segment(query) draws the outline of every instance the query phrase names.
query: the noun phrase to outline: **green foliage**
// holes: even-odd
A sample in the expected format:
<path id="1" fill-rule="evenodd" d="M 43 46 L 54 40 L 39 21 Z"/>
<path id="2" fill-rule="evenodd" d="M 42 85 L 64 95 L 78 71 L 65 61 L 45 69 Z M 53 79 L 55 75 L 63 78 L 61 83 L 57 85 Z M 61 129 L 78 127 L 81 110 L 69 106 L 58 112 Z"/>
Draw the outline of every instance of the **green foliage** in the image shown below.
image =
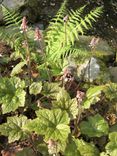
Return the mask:
<path id="1" fill-rule="evenodd" d="M 23 89 L 25 86 L 24 81 L 22 81 L 18 78 L 17 77 L 9 78 L 5 77 L 7 78 L 0 78 L 0 99 L 2 106 L 2 110 L 3 114 L 13 111 L 14 111 L 19 107 L 24 107 L 25 103 L 25 97 L 26 93 Z"/>
<path id="2" fill-rule="evenodd" d="M 99 151 L 98 150 L 93 144 L 85 142 L 84 140 L 79 139 L 77 140 L 76 141 L 78 148 L 79 151 L 81 156 L 99 156 Z"/>
<path id="3" fill-rule="evenodd" d="M 95 9 L 90 11 L 91 12 L 84 16 L 86 17 L 82 17 L 82 14 L 85 8 L 85 6 L 84 6 L 79 9 L 75 11 L 72 10 L 68 11 L 67 10 L 65 6 L 61 8 L 63 10 L 59 12 L 60 14 L 60 15 L 54 18 L 50 24 L 50 25 L 47 30 L 45 37 L 47 45 L 46 52 L 49 59 L 56 62 L 60 57 L 61 59 L 61 55 L 65 55 L 70 53 L 74 52 L 74 48 L 71 49 L 71 46 L 72 48 L 74 44 L 76 39 L 79 39 L 79 33 L 83 34 L 85 31 L 92 27 L 92 21 L 96 21 L 94 20 L 99 17 L 102 12 L 102 8 L 99 7 Z M 66 16 L 67 14 L 69 18 L 65 23 L 63 19 L 65 15 Z M 82 56 L 82 53 L 81 54 Z"/>
<path id="4" fill-rule="evenodd" d="M 16 156 L 33 156 L 31 155 L 36 156 L 36 154 L 34 154 L 33 150 L 29 148 L 25 148 L 21 151 L 17 152 Z"/>
<path id="5" fill-rule="evenodd" d="M 42 89 L 42 82 L 34 82 L 30 85 L 29 90 L 30 94 L 32 94 L 36 95 L 40 93 Z"/>
<path id="6" fill-rule="evenodd" d="M 112 132 L 116 132 L 117 130 L 117 123 L 111 126 L 109 131 Z"/>
<path id="7" fill-rule="evenodd" d="M 61 109 L 50 110 L 44 109 L 46 110 L 40 110 L 36 112 L 37 116 L 37 118 L 33 120 L 28 124 L 25 126 L 27 130 L 31 131 L 35 131 L 37 134 L 44 135 L 46 140 L 48 141 L 50 139 L 56 140 L 54 141 L 60 140 L 61 142 L 66 140 L 68 136 L 69 132 L 70 134 L 70 129 L 68 125 L 69 123 L 69 118 L 66 112 L 64 111 L 59 110 Z"/>
<path id="8" fill-rule="evenodd" d="M 100 96 L 102 89 L 103 91 L 104 86 L 94 86 L 96 87 L 91 87 L 87 90 L 86 95 L 86 97 L 84 101 L 83 102 L 83 108 L 86 109 L 90 108 L 90 105 L 93 104 L 94 104 L 100 100 L 99 96 Z"/>
<path id="9" fill-rule="evenodd" d="M 1 125 L 0 126 L 0 131 L 2 135 L 8 136 L 9 143 L 13 142 L 17 140 L 25 139 L 28 135 L 22 128 L 28 121 L 27 118 L 28 117 L 22 116 L 17 117 L 19 116 L 14 116 L 12 117 L 8 117 L 7 119 L 7 123 L 5 123 Z"/>
<path id="10" fill-rule="evenodd" d="M 67 147 L 66 147 L 64 155 L 67 156 L 72 156 L 70 155 L 79 156 L 99 156 L 99 151 L 98 150 L 93 144 L 85 142 L 84 140 L 80 139 L 70 139 L 68 145 L 67 143 Z"/>
<path id="11" fill-rule="evenodd" d="M 69 142 L 68 142 L 65 150 L 64 153 L 65 156 L 71 156 L 72 155 L 77 156 L 81 156 L 79 150 L 78 151 L 78 146 L 76 141 L 77 140 L 73 138 L 69 138 Z"/>
<path id="12" fill-rule="evenodd" d="M 6 26 L 5 31 L 4 28 L 2 32 L 1 30 L 0 36 L 1 40 L 5 41 L 6 42 L 11 45 L 12 48 L 14 48 L 18 55 L 18 52 L 20 57 L 21 55 L 21 53 L 23 49 L 22 47 L 22 43 L 24 38 L 23 39 L 23 35 L 20 31 L 21 20 L 21 16 L 19 15 L 20 14 L 14 11 L 12 11 L 8 9 L 4 6 L 2 4 L 2 7 L 3 15 Z M 7 32 L 6 30 L 7 28 Z"/>
<path id="13" fill-rule="evenodd" d="M 103 152 L 99 154 L 101 155 L 99 156 L 109 156 L 107 153 Z"/>
<path id="14" fill-rule="evenodd" d="M 13 69 L 11 73 L 11 76 L 14 76 L 22 72 L 23 70 L 21 69 L 25 66 L 23 65 L 26 65 L 26 61 L 24 61 L 19 63 L 13 68 Z"/>
<path id="15" fill-rule="evenodd" d="M 7 23 L 5 24 L 9 26 L 18 27 L 21 23 L 21 18 L 20 14 L 14 11 L 12 11 L 7 8 L 3 5 L 2 4 L 2 9 L 4 16 L 4 21 Z"/>
<path id="16" fill-rule="evenodd" d="M 83 121 L 80 123 L 80 127 L 81 133 L 86 135 L 90 137 L 100 137 L 104 135 L 107 135 L 109 130 L 108 124 L 101 115 L 97 114 L 97 115 L 89 117 L 88 116 L 88 121 Z"/>
<path id="17" fill-rule="evenodd" d="M 6 40 L 14 49 L 17 52 L 10 55 L 5 61 L 0 59 L 0 65 L 6 65 L 3 69 L 8 70 L 9 77 L 5 77 L 0 70 L 0 101 L 1 106 L 0 108 L 1 112 L 0 117 L 0 134 L 8 137 L 8 143 L 6 140 L 5 144 L 11 149 L 13 145 L 21 145 L 20 151 L 23 143 L 23 148 L 21 152 L 16 149 L 16 156 L 24 155 L 22 156 L 33 155 L 43 155 L 47 156 L 52 155 L 56 155 L 73 156 L 115 156 L 117 152 L 117 146 L 116 142 L 117 138 L 117 126 L 115 122 L 116 119 L 115 114 L 112 124 L 114 123 L 114 125 L 110 126 L 105 119 L 110 119 L 111 115 L 108 108 L 113 100 L 116 105 L 117 95 L 117 87 L 116 83 L 103 84 L 100 86 L 97 85 L 97 81 L 88 83 L 81 80 L 81 82 L 77 76 L 77 66 L 87 58 L 94 56 L 97 57 L 99 53 L 96 50 L 95 54 L 90 51 L 90 48 L 85 49 L 77 43 L 80 34 L 85 34 L 87 30 L 93 26 L 93 22 L 99 17 L 102 12 L 102 8 L 99 7 L 92 10 L 84 16 L 83 15 L 87 6 L 83 6 L 77 10 L 67 10 L 66 6 L 67 4 L 67 0 L 65 0 L 57 14 L 52 20 L 44 35 L 45 35 L 42 39 L 39 46 L 41 46 L 41 42 L 45 39 L 45 44 L 42 45 L 43 53 L 35 53 L 37 41 L 32 43 L 28 32 L 23 34 L 20 31 L 21 18 L 18 14 L 9 10 L 3 6 L 4 17 L 6 24 L 6 28 L 8 31 L 12 27 L 11 32 L 4 34 L 2 31 L 3 40 Z M 16 65 L 12 70 L 6 67 L 9 66 L 8 61 L 11 61 L 21 56 L 21 61 L 17 64 L 13 62 L 13 66 Z M 73 68 L 70 71 L 64 70 L 71 66 L 75 67 L 76 73 L 72 72 Z M 107 139 L 109 133 L 109 141 L 105 147 L 105 151 L 103 151 Z M 26 40 L 26 47 L 22 47 L 22 42 Z M 99 145 L 98 140 L 100 142 L 103 137 L 105 142 Z M 69 17 L 66 22 L 63 18 L 67 15 Z M 28 72 L 26 70 L 25 66 L 28 66 Z M 101 115 L 104 111 L 104 118 Z M 36 71 L 38 76 L 34 76 Z M 30 85 L 28 82 L 30 76 Z M 94 104 L 98 104 L 95 106 L 90 106 Z M 103 56 L 102 52 L 99 56 Z M 26 145 L 27 141 L 30 145 Z M 15 77 L 16 75 L 21 78 Z M 98 153 L 100 149 L 101 153 Z M 108 118 L 107 114 L 110 115 Z M 100 147 L 98 151 L 98 146 Z M 38 69 L 39 73 L 37 73 Z"/>
<path id="18" fill-rule="evenodd" d="M 55 98 L 56 95 L 59 91 L 59 85 L 56 83 L 51 83 L 48 82 L 44 83 L 42 91 L 42 94 L 47 97 L 54 98 Z"/>
<path id="19" fill-rule="evenodd" d="M 117 154 L 117 132 L 113 132 L 109 134 L 109 138 L 110 142 L 106 145 L 106 149 L 108 155 L 109 153 L 109 156 L 116 156 Z"/>
<path id="20" fill-rule="evenodd" d="M 104 91 L 106 96 L 110 101 L 114 100 L 115 102 L 117 99 L 117 84 L 115 83 L 111 83 L 107 84 Z"/>
<path id="21" fill-rule="evenodd" d="M 53 104 L 53 108 L 60 109 L 63 111 L 65 110 L 69 115 L 69 116 L 71 119 L 76 118 L 76 116 L 78 113 L 78 109 L 77 102 L 76 98 L 72 99 L 71 99 L 69 95 L 64 89 L 60 89 L 60 90 L 56 97 L 58 99 L 55 101 L 53 101 L 52 106 Z"/>

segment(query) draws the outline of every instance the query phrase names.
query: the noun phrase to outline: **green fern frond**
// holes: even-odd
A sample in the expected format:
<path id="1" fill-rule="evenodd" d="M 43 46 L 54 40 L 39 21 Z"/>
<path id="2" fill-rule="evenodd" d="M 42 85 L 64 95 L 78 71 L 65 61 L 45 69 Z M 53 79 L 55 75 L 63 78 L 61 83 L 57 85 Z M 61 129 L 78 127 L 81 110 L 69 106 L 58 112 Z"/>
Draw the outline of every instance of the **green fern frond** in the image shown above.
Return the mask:
<path id="1" fill-rule="evenodd" d="M 92 26 L 92 22 L 96 21 L 94 20 L 98 18 L 102 12 L 102 8 L 100 7 L 97 8 L 92 10 L 86 15 L 83 18 L 82 12 L 83 14 L 84 8 L 87 6 L 84 6 L 79 9 L 75 11 L 71 10 L 67 12 L 68 17 L 69 15 L 69 20 L 67 21 L 66 26 L 63 20 L 63 19 L 66 14 L 64 15 L 66 8 L 65 10 L 65 6 L 64 5 L 61 16 L 58 16 L 54 18 L 54 21 L 56 21 L 56 22 L 52 22 L 52 25 L 49 26 L 47 30 L 46 37 L 46 42 L 47 46 L 46 51 L 47 57 L 50 57 L 51 55 L 52 61 L 56 61 L 56 60 L 61 58 L 62 55 L 66 54 L 66 48 L 69 54 L 69 50 L 68 47 L 71 48 L 71 46 L 74 46 L 75 41 L 79 39 L 79 33 L 81 33 L 83 35 L 85 31 L 90 29 Z M 65 41 L 65 33 L 66 33 L 67 39 L 66 40 L 68 41 Z M 67 44 L 66 46 L 65 42 L 67 42 Z M 65 26 L 66 28 L 66 32 L 65 31 Z M 67 48 L 66 47 L 67 45 Z"/>
<path id="2" fill-rule="evenodd" d="M 23 35 L 20 31 L 21 19 L 22 18 L 19 13 L 18 13 L 14 11 L 10 10 L 3 5 L 2 6 L 3 16 L 5 23 L 6 27 L 1 31 L 0 35 L 0 39 L 10 45 L 15 51 L 16 52 L 21 53 L 22 49 L 22 47 L 21 43 L 22 43 L 24 39 Z"/>
<path id="3" fill-rule="evenodd" d="M 90 52 L 84 49 L 74 48 L 70 48 L 69 52 L 70 53 L 68 54 L 73 56 L 83 58 L 81 57 L 85 58 L 83 57 L 87 58 L 85 57 L 90 57 Z"/>
<path id="4" fill-rule="evenodd" d="M 48 28 L 47 29 L 45 39 L 46 44 L 47 42 L 48 47 L 52 46 L 50 45 L 53 44 L 54 41 L 58 39 L 55 37 L 58 37 L 60 30 L 61 32 L 61 27 L 63 26 L 64 22 L 63 23 L 63 18 L 67 13 L 67 8 L 66 10 L 67 1 L 69 0 L 65 0 L 62 4 L 55 17 L 54 17 L 50 23 Z"/>
<path id="5" fill-rule="evenodd" d="M 3 15 L 4 17 L 3 16 L 5 23 L 8 27 L 12 26 L 13 27 L 14 26 L 18 28 L 20 28 L 21 22 L 21 18 L 22 18 L 19 13 L 18 13 L 14 11 L 12 11 L 7 8 L 3 5 L 2 6 Z"/>
<path id="6" fill-rule="evenodd" d="M 67 32 L 69 37 L 68 38 L 68 39 L 70 43 L 74 43 L 73 41 L 77 40 L 75 39 L 80 37 L 77 36 L 79 35 L 78 32 L 82 34 L 83 34 L 85 30 L 89 30 L 92 26 L 92 21 L 95 21 L 96 18 L 100 18 L 99 17 L 102 12 L 102 7 L 99 7 L 95 9 L 91 11 L 90 10 L 90 14 L 89 12 L 85 17 L 81 17 L 81 13 L 79 18 L 79 14 L 78 10 L 76 11 L 75 18 L 77 20 L 74 20 L 74 14 L 72 14 L 69 18 L 68 24 L 68 28 Z M 73 40 L 72 38 L 72 41 L 70 36 L 74 36 Z M 70 26 L 71 24 L 73 29 L 70 29 Z M 82 10 L 86 7 L 82 7 L 81 10 L 84 11 Z"/>

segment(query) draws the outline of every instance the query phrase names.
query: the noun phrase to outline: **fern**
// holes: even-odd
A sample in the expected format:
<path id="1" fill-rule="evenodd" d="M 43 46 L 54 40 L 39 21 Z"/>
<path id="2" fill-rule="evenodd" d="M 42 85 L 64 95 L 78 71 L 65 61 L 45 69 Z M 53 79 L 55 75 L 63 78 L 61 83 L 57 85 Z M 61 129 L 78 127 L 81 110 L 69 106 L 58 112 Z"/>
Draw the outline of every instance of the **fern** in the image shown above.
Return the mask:
<path id="1" fill-rule="evenodd" d="M 76 50 L 72 48 L 72 50 L 71 49 L 71 47 L 73 47 L 75 43 L 76 39 L 78 40 L 79 38 L 79 33 L 81 33 L 83 35 L 85 31 L 90 29 L 92 26 L 92 22 L 95 22 L 95 19 L 99 17 L 102 12 L 102 8 L 100 7 L 90 11 L 88 14 L 83 17 L 82 16 L 83 11 L 86 6 L 84 6 L 79 9 L 75 11 L 72 10 L 68 11 L 67 10 L 65 6 L 65 4 L 64 2 L 59 12 L 58 13 L 54 18 L 50 24 L 47 30 L 47 32 L 45 36 L 46 40 L 47 47 L 46 50 L 47 56 L 50 60 L 55 61 L 56 61 L 61 58 L 61 56 L 65 54 L 70 51 L 73 52 L 71 51 L 76 51 Z M 69 16 L 69 19 L 66 24 L 66 33 L 65 30 L 65 25 L 63 19 L 66 14 Z M 67 45 L 65 45 L 65 32 L 67 36 Z"/>
<path id="2" fill-rule="evenodd" d="M 68 0 L 65 0 L 62 4 L 60 9 L 58 11 L 56 15 L 52 20 L 53 21 L 51 21 L 46 33 L 45 41 L 45 43 L 46 41 L 49 46 L 46 48 L 50 48 L 48 47 L 52 45 L 51 44 L 55 41 L 53 40 L 56 40 L 56 36 L 58 36 L 59 28 L 61 29 L 61 28 L 63 24 L 63 19 L 62 19 L 67 13 L 66 5 Z"/>
<path id="3" fill-rule="evenodd" d="M 4 20 L 7 26 L 8 24 L 8 28 L 10 26 L 16 27 L 15 28 L 20 26 L 21 22 L 21 18 L 20 14 L 14 11 L 12 11 L 7 8 L 3 5 L 2 4 L 2 9 L 4 16 Z"/>
<path id="4" fill-rule="evenodd" d="M 13 11 L 10 10 L 3 5 L 2 4 L 2 8 L 4 17 L 5 25 L 6 25 L 5 29 L 2 30 L 0 34 L 0 36 L 1 40 L 6 42 L 16 51 L 14 52 L 18 52 L 16 53 L 21 56 L 21 51 L 23 51 L 21 43 L 22 43 L 24 39 L 23 40 L 23 36 L 20 31 L 21 20 L 21 16 L 17 12 Z"/>

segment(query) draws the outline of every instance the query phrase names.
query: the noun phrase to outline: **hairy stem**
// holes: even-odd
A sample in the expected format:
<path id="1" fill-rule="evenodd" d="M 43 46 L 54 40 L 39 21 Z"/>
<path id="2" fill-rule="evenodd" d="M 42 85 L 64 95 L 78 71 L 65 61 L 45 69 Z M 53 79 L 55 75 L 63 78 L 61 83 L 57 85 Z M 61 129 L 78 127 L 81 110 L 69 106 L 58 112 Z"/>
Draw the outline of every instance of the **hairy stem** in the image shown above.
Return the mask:
<path id="1" fill-rule="evenodd" d="M 76 137 L 78 133 L 77 134 L 78 130 L 78 125 L 81 117 L 82 111 L 83 113 L 82 108 L 79 102 L 78 103 L 78 115 L 74 121 L 74 129 L 73 133 Z"/>
<path id="2" fill-rule="evenodd" d="M 27 34 L 28 33 L 24 32 L 24 36 L 26 44 L 26 54 L 27 60 L 26 58 L 27 62 L 28 71 L 29 81 L 29 86 L 31 83 L 31 57 L 29 47 Z"/>
<path id="3" fill-rule="evenodd" d="M 51 78 L 49 68 L 48 70 L 47 58 L 45 53 L 43 49 L 42 43 L 38 40 L 39 45 L 41 50 L 42 55 L 44 56 L 45 64 L 47 70 L 47 74 L 48 76 L 49 82 L 51 82 Z"/>

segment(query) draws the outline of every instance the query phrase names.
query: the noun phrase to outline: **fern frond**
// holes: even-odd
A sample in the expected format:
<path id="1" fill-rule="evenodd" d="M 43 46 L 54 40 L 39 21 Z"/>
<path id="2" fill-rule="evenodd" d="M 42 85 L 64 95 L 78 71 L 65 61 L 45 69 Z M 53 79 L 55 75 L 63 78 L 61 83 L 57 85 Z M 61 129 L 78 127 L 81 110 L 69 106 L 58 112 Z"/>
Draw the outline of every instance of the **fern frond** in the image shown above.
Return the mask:
<path id="1" fill-rule="evenodd" d="M 50 46 L 51 48 L 51 43 L 52 45 L 54 41 L 58 39 L 57 38 L 59 34 L 60 30 L 61 32 L 61 27 L 62 27 L 64 23 L 63 20 L 64 17 L 67 13 L 67 8 L 66 10 L 67 1 L 69 0 L 65 0 L 62 4 L 56 15 L 52 20 L 49 25 L 49 27 L 48 27 L 46 32 L 45 41 L 49 48 Z"/>
<path id="2" fill-rule="evenodd" d="M 99 7 L 95 9 L 90 11 L 85 17 L 81 17 L 81 14 L 79 18 L 79 14 L 78 10 L 76 11 L 75 18 L 77 20 L 74 20 L 74 14 L 70 14 L 72 15 L 70 16 L 67 29 L 68 29 L 67 32 L 69 37 L 68 38 L 69 42 L 73 44 L 75 43 L 73 42 L 77 39 L 75 38 L 79 38 L 78 35 L 79 35 L 78 32 L 82 34 L 83 34 L 85 30 L 89 30 L 92 26 L 92 21 L 95 21 L 96 18 L 100 18 L 99 17 L 102 12 L 102 7 Z M 86 7 L 81 8 L 81 10 L 82 10 L 83 12 L 83 9 Z M 71 24 L 73 29 L 70 28 L 70 26 Z M 71 39 L 71 36 L 73 36 L 75 37 Z"/>
<path id="3" fill-rule="evenodd" d="M 23 34 L 21 34 L 20 30 L 21 20 L 22 16 L 21 18 L 20 14 L 14 11 L 10 10 L 3 5 L 2 4 L 3 16 L 5 22 L 6 28 L 1 31 L 0 36 L 1 40 L 7 42 L 15 51 L 16 52 L 21 53 L 22 49 L 22 47 L 21 43 L 22 43 L 24 39 Z"/>
<path id="4" fill-rule="evenodd" d="M 8 27 L 13 26 L 20 28 L 21 22 L 21 18 L 22 18 L 19 13 L 18 13 L 14 11 L 12 11 L 7 8 L 3 5 L 2 6 L 3 16 L 5 23 Z"/>
<path id="5" fill-rule="evenodd" d="M 46 40 L 47 45 L 46 54 L 52 58 L 52 61 L 57 61 L 55 60 L 60 59 L 61 55 L 64 55 L 66 52 L 65 37 L 65 33 L 66 33 L 67 39 L 67 47 L 69 47 L 69 48 L 74 45 L 75 41 L 79 39 L 79 33 L 84 34 L 85 30 L 89 30 L 92 26 L 92 22 L 94 22 L 96 18 L 100 18 L 99 17 L 102 12 L 102 8 L 101 7 L 95 8 L 97 9 L 92 10 L 86 15 L 83 18 L 82 15 L 83 11 L 86 6 L 84 6 L 79 9 L 75 11 L 71 10 L 68 12 L 69 18 L 69 19 L 66 24 L 66 31 L 65 30 L 65 25 L 63 19 L 63 15 L 65 14 L 62 14 L 62 16 L 57 17 L 57 21 L 56 19 L 55 21 L 56 17 L 54 19 L 55 23 L 52 23 L 51 27 L 50 25 L 47 31 L 46 36 L 47 42 Z M 64 5 L 64 9 L 62 10 L 66 10 Z M 67 50 L 69 54 L 69 49 L 67 49 Z"/>
<path id="6" fill-rule="evenodd" d="M 84 49 L 74 48 L 70 48 L 69 53 L 69 55 L 71 55 L 79 57 L 89 57 L 90 56 L 90 52 Z"/>

